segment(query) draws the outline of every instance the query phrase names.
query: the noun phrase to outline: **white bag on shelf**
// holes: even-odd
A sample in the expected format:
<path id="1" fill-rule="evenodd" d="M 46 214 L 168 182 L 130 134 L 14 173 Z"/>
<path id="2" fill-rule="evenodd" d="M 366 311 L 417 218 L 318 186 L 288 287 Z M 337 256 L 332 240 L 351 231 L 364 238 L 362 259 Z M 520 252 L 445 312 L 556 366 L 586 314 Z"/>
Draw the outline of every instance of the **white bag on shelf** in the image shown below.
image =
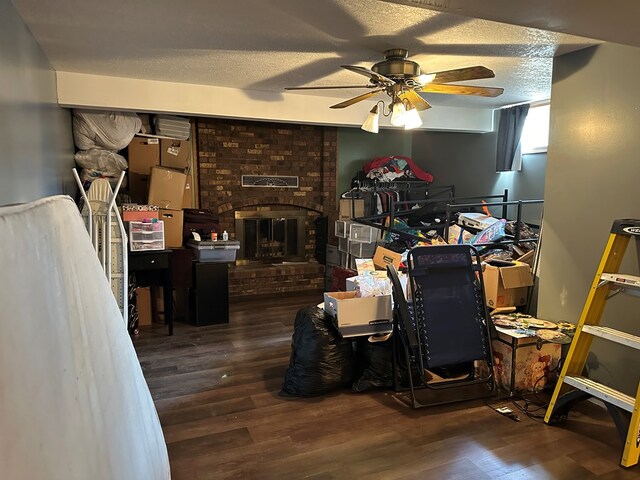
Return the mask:
<path id="1" fill-rule="evenodd" d="M 81 167 L 87 169 L 96 169 L 118 173 L 128 168 L 128 164 L 125 158 L 113 151 L 96 148 L 93 149 L 77 151 L 74 157 L 77 164 Z"/>
<path id="2" fill-rule="evenodd" d="M 142 123 L 136 113 L 105 111 L 73 110 L 73 131 L 75 144 L 81 150 L 88 150 L 92 148 L 99 148 L 115 151 L 123 149 L 130 143 L 134 136 L 140 130 Z"/>

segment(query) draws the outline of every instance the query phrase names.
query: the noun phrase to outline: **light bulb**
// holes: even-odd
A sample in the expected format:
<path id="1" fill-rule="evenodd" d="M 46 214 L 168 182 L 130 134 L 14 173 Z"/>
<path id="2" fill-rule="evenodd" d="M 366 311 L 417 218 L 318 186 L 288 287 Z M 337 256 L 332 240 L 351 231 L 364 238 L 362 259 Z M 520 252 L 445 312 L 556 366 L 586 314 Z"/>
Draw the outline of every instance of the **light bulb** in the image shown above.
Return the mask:
<path id="1" fill-rule="evenodd" d="M 406 109 L 404 104 L 402 101 L 398 101 L 393 104 L 392 109 L 392 113 L 390 123 L 395 126 L 405 126 L 405 119 Z"/>

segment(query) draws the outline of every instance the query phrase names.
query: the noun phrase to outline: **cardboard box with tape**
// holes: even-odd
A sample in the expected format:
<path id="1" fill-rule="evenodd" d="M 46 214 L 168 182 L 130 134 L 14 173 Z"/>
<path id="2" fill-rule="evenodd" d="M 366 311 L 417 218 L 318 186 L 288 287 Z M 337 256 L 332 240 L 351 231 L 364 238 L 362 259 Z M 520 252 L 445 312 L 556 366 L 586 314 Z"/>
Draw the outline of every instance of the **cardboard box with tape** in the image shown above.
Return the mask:
<path id="1" fill-rule="evenodd" d="M 378 246 L 375 251 L 373 262 L 376 268 L 386 270 L 388 265 L 392 265 L 398 270 L 402 260 L 402 254 L 393 251 L 380 246 Z"/>
<path id="2" fill-rule="evenodd" d="M 186 174 L 168 168 L 160 167 L 155 167 L 151 169 L 151 175 L 149 185 L 148 204 L 152 205 L 156 205 L 162 209 L 177 210 L 182 209 L 186 178 Z"/>
<path id="3" fill-rule="evenodd" d="M 493 260 L 483 265 L 483 277 L 485 288 L 486 303 L 490 307 L 495 308 L 513 306 L 521 306 L 526 304 L 528 291 L 528 287 L 533 285 L 533 280 L 530 268 L 528 264 L 520 262 L 509 262 Z"/>

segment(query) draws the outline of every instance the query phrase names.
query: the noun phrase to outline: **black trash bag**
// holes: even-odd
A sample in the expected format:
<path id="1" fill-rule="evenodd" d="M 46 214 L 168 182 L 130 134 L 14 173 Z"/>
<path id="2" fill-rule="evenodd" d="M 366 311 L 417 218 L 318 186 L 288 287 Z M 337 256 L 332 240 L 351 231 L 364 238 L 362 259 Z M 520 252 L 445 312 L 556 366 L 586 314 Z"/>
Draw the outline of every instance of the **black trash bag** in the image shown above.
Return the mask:
<path id="1" fill-rule="evenodd" d="M 351 384 L 353 380 L 354 364 L 354 357 L 352 344 L 350 340 L 342 338 L 331 323 L 331 318 L 322 310 L 314 306 L 300 309 L 296 316 L 292 341 L 292 350 L 289 366 L 285 374 L 281 395 L 298 396 L 307 397 L 320 395 Z"/>
<path id="2" fill-rule="evenodd" d="M 392 337 L 383 342 L 370 342 L 367 338 L 359 339 L 357 345 L 358 353 L 357 357 L 362 373 L 360 377 L 352 384 L 352 391 L 355 393 L 363 392 L 376 387 L 389 387 L 393 386 L 393 352 Z"/>

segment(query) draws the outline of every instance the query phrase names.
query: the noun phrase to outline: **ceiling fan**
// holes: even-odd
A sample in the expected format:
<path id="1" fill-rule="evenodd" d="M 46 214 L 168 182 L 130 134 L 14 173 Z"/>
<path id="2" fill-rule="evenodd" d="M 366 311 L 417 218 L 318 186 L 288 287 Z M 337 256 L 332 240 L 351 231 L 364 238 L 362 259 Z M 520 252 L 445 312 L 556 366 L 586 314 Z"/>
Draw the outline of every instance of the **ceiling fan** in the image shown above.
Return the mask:
<path id="1" fill-rule="evenodd" d="M 403 126 L 407 129 L 419 127 L 422 122 L 417 112 L 432 107 L 418 92 L 495 97 L 504 93 L 502 88 L 450 84 L 450 82 L 475 80 L 495 77 L 494 71 L 482 66 L 474 66 L 425 74 L 421 73 L 421 68 L 419 64 L 408 59 L 408 49 L 396 48 L 384 51 L 385 60 L 374 64 L 371 69 L 354 65 L 341 65 L 348 70 L 369 77 L 369 85 L 288 87 L 284 90 L 344 89 L 351 88 L 365 88 L 371 91 L 333 105 L 329 108 L 336 109 L 344 108 L 382 93 L 385 93 L 392 99 L 385 113 L 383 101 L 378 101 L 361 127 L 376 134 L 378 130 L 378 103 L 382 102 L 383 106 L 382 114 L 386 116 L 391 115 L 391 124 L 397 126 Z"/>

